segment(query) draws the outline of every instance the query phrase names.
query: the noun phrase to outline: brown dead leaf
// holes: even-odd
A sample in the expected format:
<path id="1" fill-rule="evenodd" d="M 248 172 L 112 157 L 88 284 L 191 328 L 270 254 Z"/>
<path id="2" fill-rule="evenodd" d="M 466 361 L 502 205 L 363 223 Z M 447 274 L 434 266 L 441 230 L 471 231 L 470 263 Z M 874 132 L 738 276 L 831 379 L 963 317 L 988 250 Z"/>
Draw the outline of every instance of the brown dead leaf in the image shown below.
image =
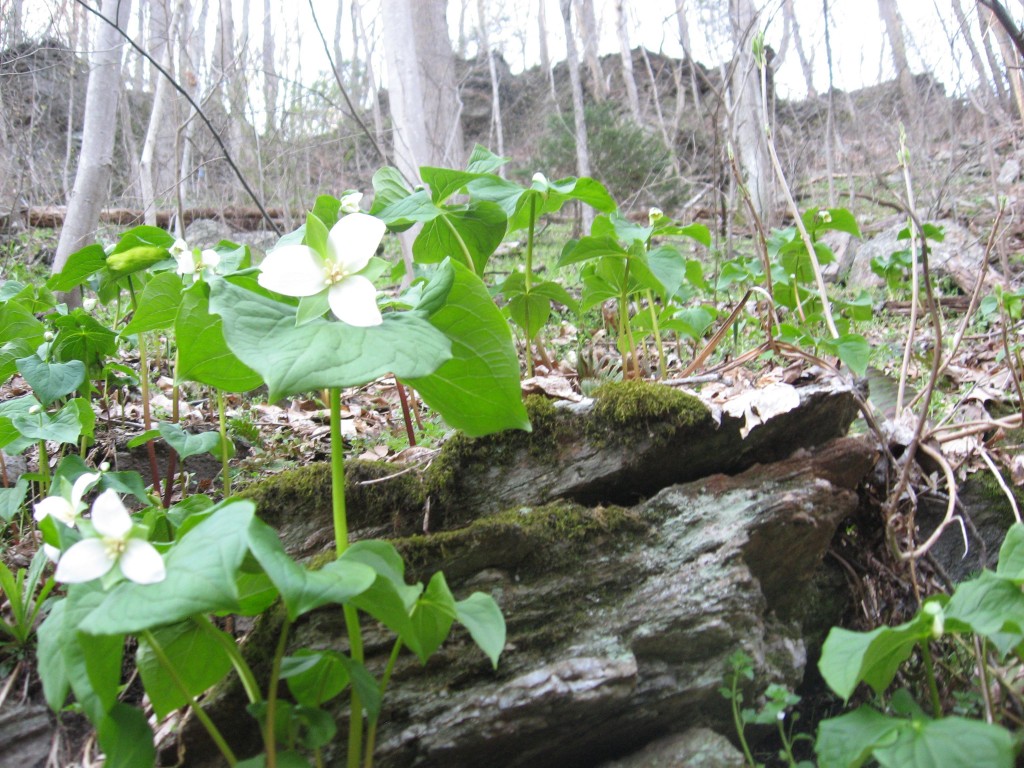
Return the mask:
<path id="1" fill-rule="evenodd" d="M 584 398 L 574 390 L 570 381 L 565 376 L 549 375 L 547 376 L 536 376 L 522 381 L 521 386 L 524 395 L 539 394 L 554 399 L 567 400 L 573 402 L 579 402 Z"/>

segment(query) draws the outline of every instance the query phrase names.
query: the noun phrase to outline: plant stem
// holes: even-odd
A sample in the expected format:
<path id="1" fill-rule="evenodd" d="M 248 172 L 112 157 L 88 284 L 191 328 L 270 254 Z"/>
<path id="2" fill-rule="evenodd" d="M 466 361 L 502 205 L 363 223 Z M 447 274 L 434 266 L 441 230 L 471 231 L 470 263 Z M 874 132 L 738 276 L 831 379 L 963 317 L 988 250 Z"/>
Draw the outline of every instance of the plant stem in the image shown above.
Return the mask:
<path id="1" fill-rule="evenodd" d="M 207 616 L 200 614 L 191 616 L 191 620 L 201 629 L 217 641 L 225 651 L 230 659 L 235 670 L 239 677 L 250 703 L 259 703 L 262 698 L 254 673 L 234 642 L 221 631 L 216 628 Z"/>
<path id="2" fill-rule="evenodd" d="M 276 768 L 276 729 L 275 731 L 277 697 L 282 660 L 285 652 L 290 623 L 286 620 L 283 624 L 274 656 L 268 689 L 267 702 L 265 713 L 265 725 L 264 742 L 266 750 L 266 768 Z"/>
<path id="3" fill-rule="evenodd" d="M 143 413 L 144 428 L 147 432 L 152 429 L 152 423 L 150 407 L 147 352 L 144 334 L 140 332 L 137 336 L 140 359 L 140 384 Z M 160 478 L 155 451 L 155 447 L 152 440 L 146 443 L 148 453 L 154 492 L 159 494 Z M 128 283 L 133 311 L 137 311 L 137 301 L 133 281 L 129 276 Z"/>
<path id="4" fill-rule="evenodd" d="M 529 335 L 529 295 L 532 285 L 532 268 L 534 249 L 535 223 L 536 213 L 536 196 L 530 195 L 530 212 L 525 259 L 524 282 L 524 290 L 526 297 L 524 304 L 524 313 L 526 321 L 524 332 L 526 339 L 525 350 L 526 354 L 527 378 L 533 378 L 533 359 L 531 343 L 532 341 Z"/>
<path id="5" fill-rule="evenodd" d="M 168 674 L 174 684 L 185 697 L 191 710 L 207 732 L 224 757 L 228 765 L 232 767 L 236 765 L 237 759 L 217 727 L 199 705 L 195 698 L 189 694 L 188 690 L 174 666 L 150 630 L 143 630 L 141 636 L 150 647 L 159 662 Z"/>
<path id="6" fill-rule="evenodd" d="M 225 405 L 223 391 L 218 388 L 217 391 L 218 409 L 221 459 L 223 480 L 223 492 L 225 499 L 231 495 L 231 480 L 229 468 L 229 445 L 226 430 Z"/>
<path id="7" fill-rule="evenodd" d="M 659 379 L 664 380 L 666 377 L 664 349 L 653 294 L 651 290 L 647 288 L 646 295 L 651 315 L 652 327 L 658 356 L 659 374 Z"/>
<path id="8" fill-rule="evenodd" d="M 740 708 L 741 706 L 741 695 L 738 689 L 738 684 L 739 676 L 738 672 L 733 672 L 731 703 L 734 723 L 741 746 L 748 766 L 752 768 L 756 765 L 746 740 L 744 730 L 745 730 Z"/>
<path id="9" fill-rule="evenodd" d="M 439 217 L 445 224 L 458 243 L 464 260 L 467 266 L 472 272 L 476 272 L 475 264 L 469 251 L 468 247 L 458 231 L 445 215 Z"/>
<path id="10" fill-rule="evenodd" d="M 380 684 L 381 699 L 386 690 L 402 647 L 402 641 L 399 637 L 395 642 Z M 366 760 L 364 764 L 364 768 L 372 768 L 373 761 L 372 757 L 375 746 L 376 735 L 377 731 L 378 719 L 374 719 L 369 723 L 366 742 Z"/>
<path id="11" fill-rule="evenodd" d="M 344 447 L 340 430 L 341 395 L 340 388 L 331 387 L 329 392 L 332 482 L 332 508 L 336 548 L 336 554 L 339 558 L 348 547 L 348 531 L 345 500 Z M 348 768 L 359 768 L 362 749 L 362 706 L 360 697 L 353 686 L 351 690 L 347 764 Z M 362 663 L 363 659 L 363 648 L 357 609 L 353 606 L 344 605 L 345 622 L 350 644 L 350 654 L 353 660 Z"/>
<path id="12" fill-rule="evenodd" d="M 329 390 L 332 485 L 332 509 L 336 549 L 336 554 L 339 558 L 348 546 L 348 533 L 345 498 L 344 448 L 340 425 L 341 401 L 340 389 L 335 387 Z"/>
<path id="13" fill-rule="evenodd" d="M 46 441 L 42 439 L 39 441 L 38 454 L 38 465 L 41 478 L 40 483 L 40 493 L 42 497 L 48 494 L 51 484 L 51 476 L 49 464 L 49 458 L 46 446 Z"/>
<path id="14" fill-rule="evenodd" d="M 410 448 L 416 445 L 415 432 L 413 428 L 409 404 L 404 385 L 396 378 L 395 381 L 398 394 L 403 415 L 403 419 Z"/>
<path id="15" fill-rule="evenodd" d="M 922 653 L 933 711 L 933 716 L 937 719 L 941 718 L 943 714 L 934 669 L 933 661 L 928 641 L 921 642 Z"/>

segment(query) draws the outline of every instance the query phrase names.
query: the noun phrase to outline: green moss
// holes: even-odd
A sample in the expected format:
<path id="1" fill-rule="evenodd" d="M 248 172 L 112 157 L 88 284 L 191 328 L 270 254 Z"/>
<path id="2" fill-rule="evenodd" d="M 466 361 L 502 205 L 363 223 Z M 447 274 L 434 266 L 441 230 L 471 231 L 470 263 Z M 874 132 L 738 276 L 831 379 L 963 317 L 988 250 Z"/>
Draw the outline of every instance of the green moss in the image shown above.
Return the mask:
<path id="1" fill-rule="evenodd" d="M 609 382 L 599 387 L 595 392 L 594 417 L 600 425 L 619 428 L 668 422 L 679 429 L 695 426 L 708 419 L 710 415 L 705 405 L 697 398 L 672 387 L 638 380 L 619 382 Z"/>
<path id="2" fill-rule="evenodd" d="M 354 460 L 346 463 L 346 505 L 350 528 L 390 526 L 392 535 L 404 535 L 414 530 L 426 497 L 420 475 L 414 472 L 400 473 L 402 466 L 383 462 Z M 288 517 L 329 513 L 331 502 L 331 469 L 328 463 L 318 463 L 290 470 L 263 480 L 243 492 L 241 496 L 255 501 L 260 518 L 278 528 Z"/>
<path id="3" fill-rule="evenodd" d="M 479 519 L 460 529 L 423 536 L 412 536 L 395 542 L 412 570 L 422 579 L 442 568 L 449 577 L 455 579 L 473 574 L 487 568 L 519 569 L 524 567 L 546 570 L 577 561 L 584 550 L 602 536 L 644 533 L 648 528 L 632 513 L 620 507 L 587 508 L 570 502 L 555 502 L 542 506 L 513 509 Z"/>

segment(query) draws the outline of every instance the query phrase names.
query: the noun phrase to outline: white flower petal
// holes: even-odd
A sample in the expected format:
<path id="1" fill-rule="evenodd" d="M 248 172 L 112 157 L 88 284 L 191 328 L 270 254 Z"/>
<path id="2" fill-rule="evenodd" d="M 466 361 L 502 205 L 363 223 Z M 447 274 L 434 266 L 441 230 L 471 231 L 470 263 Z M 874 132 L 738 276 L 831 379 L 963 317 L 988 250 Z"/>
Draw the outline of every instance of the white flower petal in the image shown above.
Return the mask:
<path id="1" fill-rule="evenodd" d="M 101 478 L 101 473 L 84 473 L 77 478 L 73 484 L 71 496 L 71 506 L 77 511 L 82 498 L 88 489 Z"/>
<path id="2" fill-rule="evenodd" d="M 216 268 L 220 262 L 220 254 L 216 251 L 212 249 L 206 249 L 201 252 L 200 260 L 204 268 Z"/>
<path id="3" fill-rule="evenodd" d="M 171 255 L 176 259 L 178 259 L 180 255 L 186 253 L 191 254 L 191 249 L 188 245 L 187 242 L 180 238 L 177 238 L 168 250 Z"/>
<path id="4" fill-rule="evenodd" d="M 196 272 L 195 257 L 191 250 L 174 255 L 177 265 L 176 273 L 180 275 L 190 275 Z"/>
<path id="5" fill-rule="evenodd" d="M 363 269 L 376 252 L 386 230 L 386 225 L 378 218 L 362 213 L 352 213 L 339 219 L 330 231 L 328 239 L 328 251 L 333 261 L 347 273 L 353 274 Z"/>
<path id="6" fill-rule="evenodd" d="M 382 317 L 376 302 L 376 289 L 372 282 L 365 277 L 353 275 L 332 286 L 328 292 L 328 301 L 334 315 L 341 321 L 353 326 L 366 327 L 382 324 Z"/>
<path id="7" fill-rule="evenodd" d="M 66 551 L 60 559 L 54 576 L 55 580 L 65 583 L 83 583 L 103 576 L 113 567 L 115 560 L 111 555 L 105 543 L 100 538 L 87 538 L 76 543 Z"/>
<path id="8" fill-rule="evenodd" d="M 57 563 L 60 559 L 62 553 L 60 549 L 49 544 L 43 543 L 43 550 L 46 557 L 53 563 Z"/>
<path id="9" fill-rule="evenodd" d="M 340 198 L 340 210 L 344 213 L 349 214 L 361 211 L 359 205 L 363 195 L 362 193 L 353 191 L 345 194 Z"/>
<path id="10" fill-rule="evenodd" d="M 64 497 L 50 496 L 35 504 L 34 509 L 33 518 L 38 522 L 42 521 L 45 517 L 50 516 L 70 527 L 74 526 L 77 516 L 77 511 Z"/>
<path id="11" fill-rule="evenodd" d="M 166 571 L 164 563 L 158 551 L 149 543 L 140 539 L 132 538 L 127 541 L 125 549 L 118 562 L 122 573 L 130 580 L 139 584 L 151 584 L 163 581 L 166 577 Z"/>
<path id="12" fill-rule="evenodd" d="M 288 296 L 297 297 L 311 296 L 321 292 L 326 288 L 327 271 L 323 258 L 308 246 L 295 244 L 281 247 L 270 252 L 260 265 L 261 272 L 258 277 L 259 284 L 265 288 Z"/>
<path id="13" fill-rule="evenodd" d="M 128 511 L 115 491 L 110 488 L 101 494 L 93 504 L 91 518 L 93 526 L 98 533 L 105 537 L 119 540 L 123 540 L 131 529 L 132 523 Z"/>

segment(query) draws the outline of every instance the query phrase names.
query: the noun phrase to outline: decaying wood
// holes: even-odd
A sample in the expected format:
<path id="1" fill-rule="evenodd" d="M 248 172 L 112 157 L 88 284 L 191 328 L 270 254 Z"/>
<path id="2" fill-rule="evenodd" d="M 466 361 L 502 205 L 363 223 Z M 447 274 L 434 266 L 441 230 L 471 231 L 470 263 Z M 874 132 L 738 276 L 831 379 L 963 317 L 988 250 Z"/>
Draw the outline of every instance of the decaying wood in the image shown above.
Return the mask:
<path id="1" fill-rule="evenodd" d="M 249 231 L 260 229 L 264 219 L 258 209 L 251 207 L 233 207 L 201 207 L 187 208 L 184 212 L 184 226 L 198 219 L 211 219 L 223 221 L 236 230 Z M 67 206 L 46 206 L 44 207 L 32 207 L 8 213 L 8 221 L 19 220 L 33 227 L 57 228 L 63 225 L 67 212 Z M 100 212 L 101 223 L 127 227 L 142 224 L 144 220 L 144 211 L 139 209 L 119 208 L 108 208 Z M 172 220 L 176 213 L 170 210 L 159 210 L 156 214 L 156 227 L 169 228 Z M 296 212 L 289 213 L 281 209 L 268 209 L 268 213 L 275 221 L 282 222 L 287 218 L 300 219 L 303 214 Z"/>

